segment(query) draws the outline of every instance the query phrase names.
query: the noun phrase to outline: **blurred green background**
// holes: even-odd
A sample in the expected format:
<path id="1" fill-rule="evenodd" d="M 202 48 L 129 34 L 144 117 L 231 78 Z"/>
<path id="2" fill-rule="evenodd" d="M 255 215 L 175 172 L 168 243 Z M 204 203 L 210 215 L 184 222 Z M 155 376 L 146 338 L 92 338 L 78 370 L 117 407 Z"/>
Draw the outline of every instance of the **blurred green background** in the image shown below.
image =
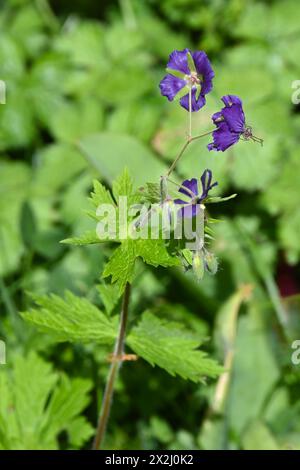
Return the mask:
<path id="1" fill-rule="evenodd" d="M 81 0 L 8 0 L 0 3 L 0 77 L 7 85 L 6 104 L 0 104 L 0 338 L 6 342 L 7 366 L 0 365 L 0 448 L 89 448 L 107 370 L 105 359 L 108 351 L 94 346 L 56 344 L 50 336 L 39 333 L 24 322 L 17 313 L 31 305 L 29 293 L 62 293 L 67 289 L 103 305 L 97 287 L 105 260 L 111 251 L 109 246 L 70 249 L 58 242 L 94 226 L 84 213 L 93 178 L 97 177 L 109 184 L 127 165 L 137 185 L 156 180 L 176 154 L 185 137 L 187 114 L 182 108 L 160 96 L 158 88 L 170 51 L 187 47 L 206 51 L 215 69 L 214 90 L 207 98 L 207 105 L 192 117 L 195 134 L 211 129 L 210 115 L 220 109 L 220 97 L 224 94 L 237 94 L 243 99 L 247 122 L 264 142 L 263 149 L 253 143 L 241 142 L 224 153 L 207 152 L 208 138 L 191 145 L 178 166 L 178 174 L 184 178 L 199 176 L 205 168 L 211 168 L 219 185 L 218 194 L 239 193 L 237 198 L 214 209 L 213 214 L 224 221 L 218 225 L 214 249 L 220 261 L 220 269 L 215 277 L 207 276 L 200 284 L 178 269 L 166 270 L 142 266 L 134 286 L 131 311 L 132 319 L 148 307 L 165 318 L 179 320 L 205 340 L 204 347 L 222 363 L 232 366 L 227 385 L 217 380 L 204 385 L 185 382 L 141 361 L 124 364 L 118 381 L 106 446 L 117 449 L 261 449 L 300 448 L 300 365 L 291 364 L 292 342 L 300 337 L 300 299 L 299 295 L 300 223 L 299 198 L 300 167 L 299 140 L 300 119 L 299 106 L 292 104 L 292 81 L 299 79 L 300 27 L 297 1 L 211 0 L 129 0 L 111 1 Z M 62 401 L 75 400 L 74 411 L 54 419 L 52 444 L 35 433 L 38 415 L 47 415 L 41 393 L 56 395 Z M 10 423 L 11 410 L 7 405 L 13 393 L 29 432 L 19 435 Z"/>

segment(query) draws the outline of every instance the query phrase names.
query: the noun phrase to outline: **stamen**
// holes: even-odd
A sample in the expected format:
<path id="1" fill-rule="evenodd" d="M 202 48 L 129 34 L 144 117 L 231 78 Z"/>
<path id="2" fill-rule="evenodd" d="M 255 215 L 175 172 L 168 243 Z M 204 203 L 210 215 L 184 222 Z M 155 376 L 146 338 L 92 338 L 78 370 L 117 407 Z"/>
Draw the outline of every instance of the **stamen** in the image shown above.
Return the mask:
<path id="1" fill-rule="evenodd" d="M 255 142 L 260 143 L 261 146 L 263 146 L 263 139 L 260 138 L 253 135 L 251 135 L 251 139 Z"/>
<path id="2" fill-rule="evenodd" d="M 244 131 L 241 136 L 244 140 L 248 140 L 250 139 L 253 141 L 261 144 L 262 147 L 263 143 L 263 139 L 260 138 L 252 134 L 252 127 L 248 126 L 246 127 L 245 127 Z"/>

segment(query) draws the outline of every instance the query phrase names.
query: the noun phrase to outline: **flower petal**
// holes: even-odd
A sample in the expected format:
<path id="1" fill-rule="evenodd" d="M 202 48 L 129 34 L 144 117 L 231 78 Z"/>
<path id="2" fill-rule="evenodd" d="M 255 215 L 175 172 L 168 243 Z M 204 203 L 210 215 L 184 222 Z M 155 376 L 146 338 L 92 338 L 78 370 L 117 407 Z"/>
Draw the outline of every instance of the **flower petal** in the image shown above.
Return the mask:
<path id="1" fill-rule="evenodd" d="M 211 185 L 212 177 L 212 171 L 208 169 L 206 169 L 203 173 L 200 179 L 201 180 L 202 190 L 202 194 L 199 200 L 197 201 L 199 202 L 203 201 L 208 195 L 209 191 L 214 187 L 218 185 L 218 183 L 216 182 L 212 184 Z"/>
<path id="2" fill-rule="evenodd" d="M 210 188 L 211 183 L 212 179 L 212 171 L 208 169 L 206 169 L 203 173 L 200 179 L 201 181 L 203 192 L 206 188 Z"/>
<path id="3" fill-rule="evenodd" d="M 245 123 L 245 116 L 241 105 L 239 104 L 233 104 L 232 106 L 228 107 L 224 107 L 221 112 L 231 131 L 242 133 L 244 131 Z"/>
<path id="4" fill-rule="evenodd" d="M 190 197 L 194 197 L 192 195 L 198 196 L 198 182 L 196 178 L 193 178 L 189 180 L 185 180 L 181 185 L 182 186 L 179 190 L 179 192 L 186 195 Z M 184 187 L 188 189 L 188 191 L 183 188 Z"/>
<path id="5" fill-rule="evenodd" d="M 240 98 L 238 96 L 234 95 L 226 95 L 221 98 L 226 107 L 229 107 L 233 105 L 234 104 L 238 104 L 242 106 L 242 102 Z"/>
<path id="6" fill-rule="evenodd" d="M 219 128 L 214 131 L 212 135 L 213 135 L 213 143 L 208 144 L 208 150 L 224 151 L 238 141 L 240 137 L 239 133 L 232 132 L 229 128 L 226 122 L 222 122 L 219 127 Z"/>
<path id="7" fill-rule="evenodd" d="M 183 80 L 170 74 L 167 74 L 161 81 L 159 85 L 161 92 L 162 95 L 167 97 L 169 101 L 172 101 L 176 95 L 186 84 L 187 83 Z"/>
<path id="8" fill-rule="evenodd" d="M 197 89 L 193 88 L 192 91 L 192 112 L 198 111 L 200 109 L 204 106 L 206 102 L 205 97 L 200 94 L 199 95 L 197 99 L 196 96 Z M 180 105 L 188 111 L 189 111 L 189 93 L 185 94 L 180 100 Z"/>
<path id="9" fill-rule="evenodd" d="M 213 122 L 218 128 L 223 120 L 224 122 L 224 116 L 223 118 L 222 112 L 217 112 L 213 114 L 212 119 Z"/>
<path id="10" fill-rule="evenodd" d="M 189 75 L 190 71 L 188 65 L 187 56 L 187 52 L 190 50 L 186 48 L 187 49 L 185 49 L 181 51 L 175 50 L 171 53 L 169 57 L 169 61 L 167 65 L 167 68 L 177 70 L 185 74 Z"/>
<path id="11" fill-rule="evenodd" d="M 203 51 L 197 51 L 192 54 L 197 72 L 197 73 L 203 77 L 203 80 L 201 86 L 201 94 L 204 95 L 210 92 L 213 86 L 212 84 L 212 80 L 214 76 L 214 72 L 212 68 L 209 60 L 205 52 Z"/>

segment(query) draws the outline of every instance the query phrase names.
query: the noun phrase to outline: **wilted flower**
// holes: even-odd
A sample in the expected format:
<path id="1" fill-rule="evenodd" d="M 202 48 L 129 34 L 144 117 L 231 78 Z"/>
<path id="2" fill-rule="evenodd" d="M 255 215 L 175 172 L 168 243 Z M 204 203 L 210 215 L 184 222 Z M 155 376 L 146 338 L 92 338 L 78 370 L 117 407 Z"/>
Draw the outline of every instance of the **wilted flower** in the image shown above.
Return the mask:
<path id="1" fill-rule="evenodd" d="M 202 188 L 202 192 L 199 196 L 198 181 L 195 177 L 189 180 L 185 180 L 181 185 L 179 192 L 189 197 L 191 201 L 189 202 L 179 199 L 174 200 L 175 204 L 180 204 L 185 206 L 180 209 L 181 216 L 186 218 L 190 218 L 196 215 L 200 209 L 200 205 L 207 197 L 210 190 L 218 184 L 217 182 L 212 183 L 212 173 L 210 169 L 206 169 L 203 173 L 200 179 L 201 184 Z"/>
<path id="2" fill-rule="evenodd" d="M 191 89 L 191 111 L 197 111 L 204 106 L 206 102 L 205 97 L 212 89 L 212 80 L 214 73 L 206 53 L 202 51 L 190 52 L 187 48 L 181 51 L 174 50 L 169 56 L 169 60 L 167 67 L 168 74 L 164 77 L 160 83 L 161 94 L 167 97 L 171 102 L 180 91 L 180 105 L 189 111 L 189 93 Z"/>
<path id="3" fill-rule="evenodd" d="M 217 128 L 213 133 L 213 143 L 208 144 L 208 149 L 211 150 L 224 151 L 237 142 L 241 137 L 245 140 L 252 140 L 262 144 L 263 141 L 252 134 L 252 128 L 245 125 L 245 116 L 240 98 L 234 95 L 227 95 L 222 97 L 222 100 L 225 105 L 220 112 L 215 113 L 212 117 L 212 119 Z"/>

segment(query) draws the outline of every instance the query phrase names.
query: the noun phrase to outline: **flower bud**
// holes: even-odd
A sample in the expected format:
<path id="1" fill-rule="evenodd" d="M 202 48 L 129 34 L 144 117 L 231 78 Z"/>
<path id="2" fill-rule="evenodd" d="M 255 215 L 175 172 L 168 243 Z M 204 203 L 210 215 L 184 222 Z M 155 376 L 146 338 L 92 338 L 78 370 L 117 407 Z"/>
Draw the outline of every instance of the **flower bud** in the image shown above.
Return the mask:
<path id="1" fill-rule="evenodd" d="M 163 202 L 167 199 L 168 195 L 168 193 L 167 178 L 165 176 L 161 176 L 160 181 L 160 192 L 161 202 Z"/>
<path id="2" fill-rule="evenodd" d="M 196 276 L 197 280 L 202 280 L 204 275 L 204 266 L 203 255 L 201 251 L 196 251 L 193 256 L 193 261 L 192 265 L 193 271 Z"/>
<path id="3" fill-rule="evenodd" d="M 204 256 L 205 267 L 209 273 L 213 275 L 216 274 L 216 273 L 218 269 L 218 262 L 216 256 L 209 252 L 206 252 Z"/>

